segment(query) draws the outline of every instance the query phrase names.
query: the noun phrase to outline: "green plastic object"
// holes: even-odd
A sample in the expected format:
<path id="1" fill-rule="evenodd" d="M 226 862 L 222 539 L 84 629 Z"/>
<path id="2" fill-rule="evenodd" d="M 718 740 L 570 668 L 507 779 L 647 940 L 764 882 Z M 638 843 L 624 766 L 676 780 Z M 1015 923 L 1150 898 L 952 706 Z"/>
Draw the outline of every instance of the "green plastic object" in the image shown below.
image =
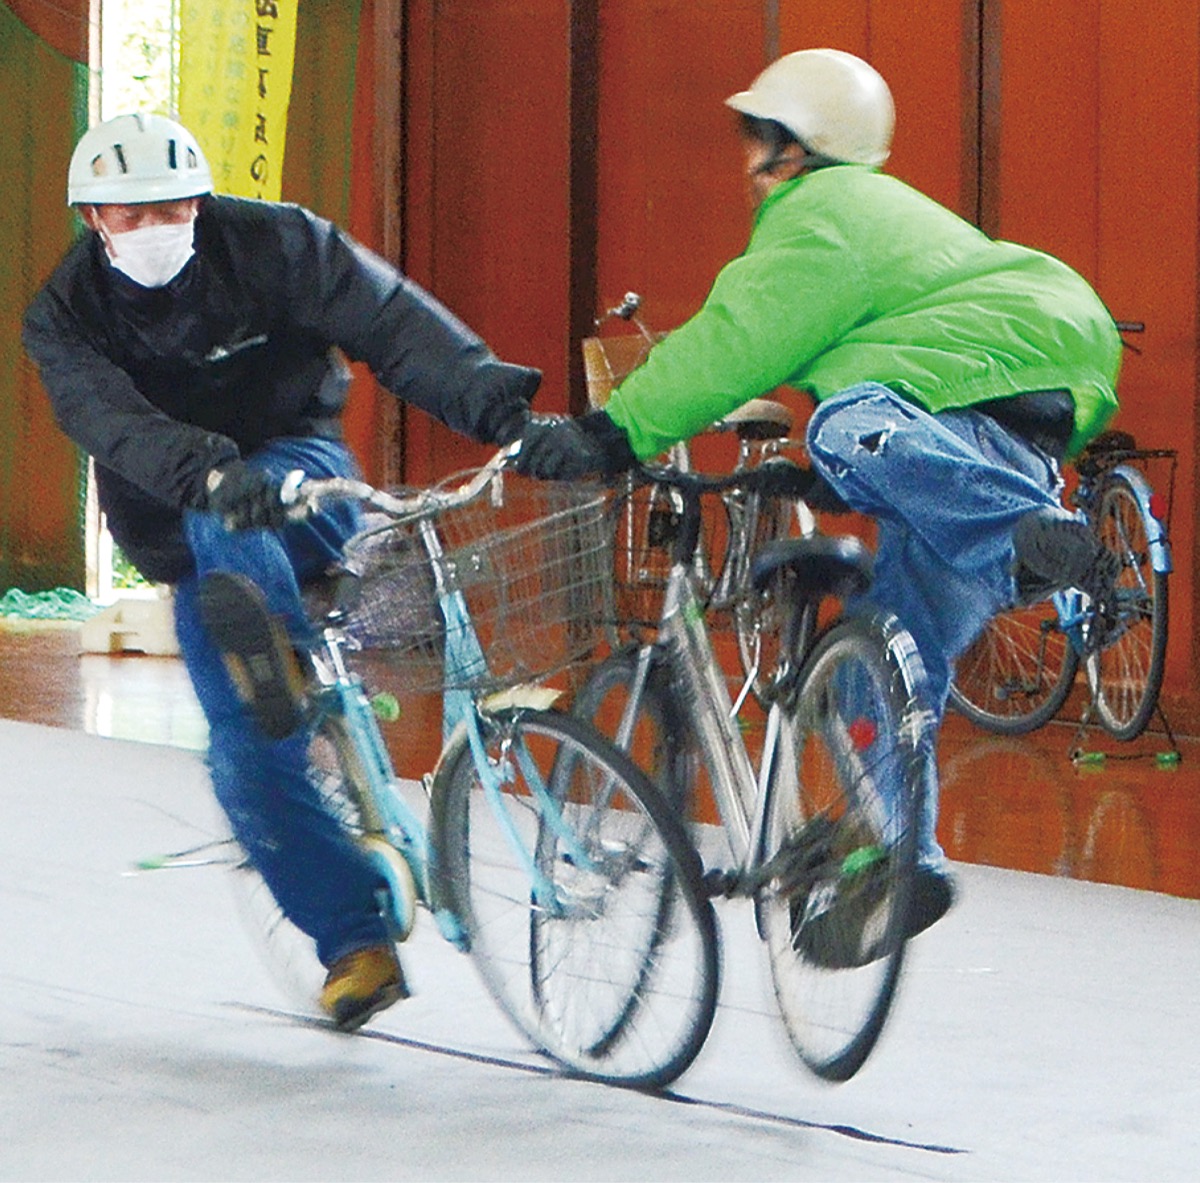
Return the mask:
<path id="1" fill-rule="evenodd" d="M 377 717 L 383 722 L 389 723 L 396 722 L 401 714 L 401 708 L 398 700 L 395 695 L 389 692 L 380 692 L 371 697 L 371 705 Z"/>
<path id="2" fill-rule="evenodd" d="M 1098 751 L 1082 751 L 1077 753 L 1074 759 L 1077 764 L 1094 766 L 1104 764 L 1106 760 L 1106 754 Z"/>
<path id="3" fill-rule="evenodd" d="M 885 852 L 881 847 L 872 845 L 857 848 L 845 856 L 841 865 L 841 875 L 848 877 L 859 873 L 885 857 Z"/>
<path id="4" fill-rule="evenodd" d="M 1163 768 L 1174 768 L 1178 767 L 1181 761 L 1181 753 L 1177 751 L 1161 751 L 1156 753 L 1155 760 L 1156 766 Z"/>
<path id="5" fill-rule="evenodd" d="M 71 588 L 59 587 L 48 591 L 27 593 L 15 588 L 9 590 L 0 597 L 0 617 L 16 618 L 26 620 L 52 620 L 85 621 L 101 609 L 85 596 Z"/>

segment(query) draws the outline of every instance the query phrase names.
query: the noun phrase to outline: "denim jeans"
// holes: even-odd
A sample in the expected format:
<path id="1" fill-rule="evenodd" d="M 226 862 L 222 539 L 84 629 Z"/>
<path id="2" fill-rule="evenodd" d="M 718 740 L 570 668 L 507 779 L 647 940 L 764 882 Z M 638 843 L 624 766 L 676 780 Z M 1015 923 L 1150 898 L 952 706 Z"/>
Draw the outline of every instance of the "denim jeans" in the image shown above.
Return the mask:
<path id="1" fill-rule="evenodd" d="M 220 656 L 204 629 L 198 610 L 198 589 L 203 576 L 212 571 L 232 571 L 247 576 L 263 591 L 270 609 L 281 617 L 298 647 L 311 638 L 299 587 L 335 561 L 359 520 L 357 507 L 341 505 L 307 522 L 278 530 L 227 531 L 216 514 L 186 511 L 183 527 L 196 569 L 175 587 L 176 625 L 181 651 L 210 730 L 209 763 L 214 790 L 236 836 L 287 917 L 315 941 L 318 958 L 327 966 L 351 951 L 388 939 L 375 894 L 381 884 L 377 874 L 326 812 L 308 773 L 309 733 L 302 732 L 280 741 L 267 739 L 238 698 Z M 297 468 L 314 477 L 358 475 L 352 456 L 340 443 L 314 439 L 274 440 L 246 461 L 278 478 Z"/>
<path id="2" fill-rule="evenodd" d="M 874 583 L 863 599 L 864 605 L 892 612 L 913 636 L 929 677 L 930 709 L 941 722 L 954 664 L 994 615 L 1012 605 L 1015 599 L 1012 532 L 1017 521 L 1028 512 L 1049 507 L 1069 517 L 1060 500 L 1061 480 L 1057 464 L 1048 454 L 1018 438 L 980 411 L 962 410 L 931 414 L 881 385 L 867 384 L 849 389 L 821 403 L 810 420 L 807 438 L 812 464 L 850 507 L 879 523 Z M 944 858 L 936 838 L 937 772 L 932 760 L 927 770 L 925 811 L 919 837 L 919 860 L 936 867 Z"/>

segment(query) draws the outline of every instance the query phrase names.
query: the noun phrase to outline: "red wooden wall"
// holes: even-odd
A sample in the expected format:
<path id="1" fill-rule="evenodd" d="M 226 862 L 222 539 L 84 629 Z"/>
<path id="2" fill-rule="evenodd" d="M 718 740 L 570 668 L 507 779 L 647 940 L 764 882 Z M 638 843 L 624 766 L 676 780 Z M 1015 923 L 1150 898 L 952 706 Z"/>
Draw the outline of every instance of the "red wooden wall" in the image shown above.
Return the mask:
<path id="1" fill-rule="evenodd" d="M 470 5 L 404 0 L 402 262 L 507 357 L 541 366 L 546 375 L 539 406 L 579 409 L 581 393 L 568 391 L 573 355 L 587 327 L 580 305 L 599 311 L 631 288 L 642 292 L 646 317 L 659 328 L 678 323 L 700 303 L 715 272 L 746 240 L 748 217 L 732 120 L 722 101 L 779 53 L 824 44 L 865 55 L 890 80 L 899 114 L 891 171 L 995 234 L 1057 253 L 1091 280 L 1118 319 L 1145 320 L 1147 328 L 1123 367 L 1120 423 L 1147 445 L 1180 449 L 1173 524 L 1176 545 L 1167 698 L 1200 718 L 1193 648 L 1197 338 L 1197 189 L 1200 35 L 1194 0 L 1157 0 L 1152 21 L 1140 7 L 1079 0 L 843 0 L 831 5 L 802 0 L 478 0 Z M 408 421 L 404 464 L 413 480 L 443 472 L 475 454 L 430 423 Z"/>

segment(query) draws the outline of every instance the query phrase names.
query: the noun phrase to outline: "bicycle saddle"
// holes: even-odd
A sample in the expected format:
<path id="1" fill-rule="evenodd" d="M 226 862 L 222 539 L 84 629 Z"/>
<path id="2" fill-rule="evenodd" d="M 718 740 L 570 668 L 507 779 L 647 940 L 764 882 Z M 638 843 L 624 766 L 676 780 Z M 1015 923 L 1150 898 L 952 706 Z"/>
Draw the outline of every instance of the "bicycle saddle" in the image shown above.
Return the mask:
<path id="1" fill-rule="evenodd" d="M 793 415 L 789 408 L 774 400 L 754 398 L 744 403 L 710 426 L 708 430 L 720 432 L 733 431 L 742 439 L 759 441 L 784 438 L 789 434 L 793 423 Z"/>
<path id="2" fill-rule="evenodd" d="M 1113 466 L 1138 451 L 1134 435 L 1124 431 L 1111 429 L 1103 432 L 1088 443 L 1075 462 L 1077 470 L 1084 476 L 1090 478 L 1096 476 L 1104 468 Z"/>
<path id="3" fill-rule="evenodd" d="M 819 597 L 829 595 L 844 599 L 864 593 L 871 585 L 873 574 L 873 556 L 861 539 L 850 535 L 840 536 L 813 535 L 808 537 L 773 541 L 762 547 L 753 557 L 751 564 L 751 582 L 757 590 L 764 590 L 775 574 L 785 570 L 792 574 L 802 595 Z"/>

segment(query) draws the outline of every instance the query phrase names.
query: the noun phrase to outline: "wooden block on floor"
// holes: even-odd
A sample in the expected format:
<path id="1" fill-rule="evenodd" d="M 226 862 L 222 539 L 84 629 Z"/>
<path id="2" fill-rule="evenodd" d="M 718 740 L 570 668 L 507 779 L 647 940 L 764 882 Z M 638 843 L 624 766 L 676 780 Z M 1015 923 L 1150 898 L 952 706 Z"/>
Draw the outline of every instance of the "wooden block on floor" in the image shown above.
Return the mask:
<path id="1" fill-rule="evenodd" d="M 172 600 L 163 598 L 145 599 L 120 599 L 85 622 L 81 632 L 81 650 L 86 653 L 140 652 L 152 656 L 176 656 L 179 651 L 175 633 Z"/>

